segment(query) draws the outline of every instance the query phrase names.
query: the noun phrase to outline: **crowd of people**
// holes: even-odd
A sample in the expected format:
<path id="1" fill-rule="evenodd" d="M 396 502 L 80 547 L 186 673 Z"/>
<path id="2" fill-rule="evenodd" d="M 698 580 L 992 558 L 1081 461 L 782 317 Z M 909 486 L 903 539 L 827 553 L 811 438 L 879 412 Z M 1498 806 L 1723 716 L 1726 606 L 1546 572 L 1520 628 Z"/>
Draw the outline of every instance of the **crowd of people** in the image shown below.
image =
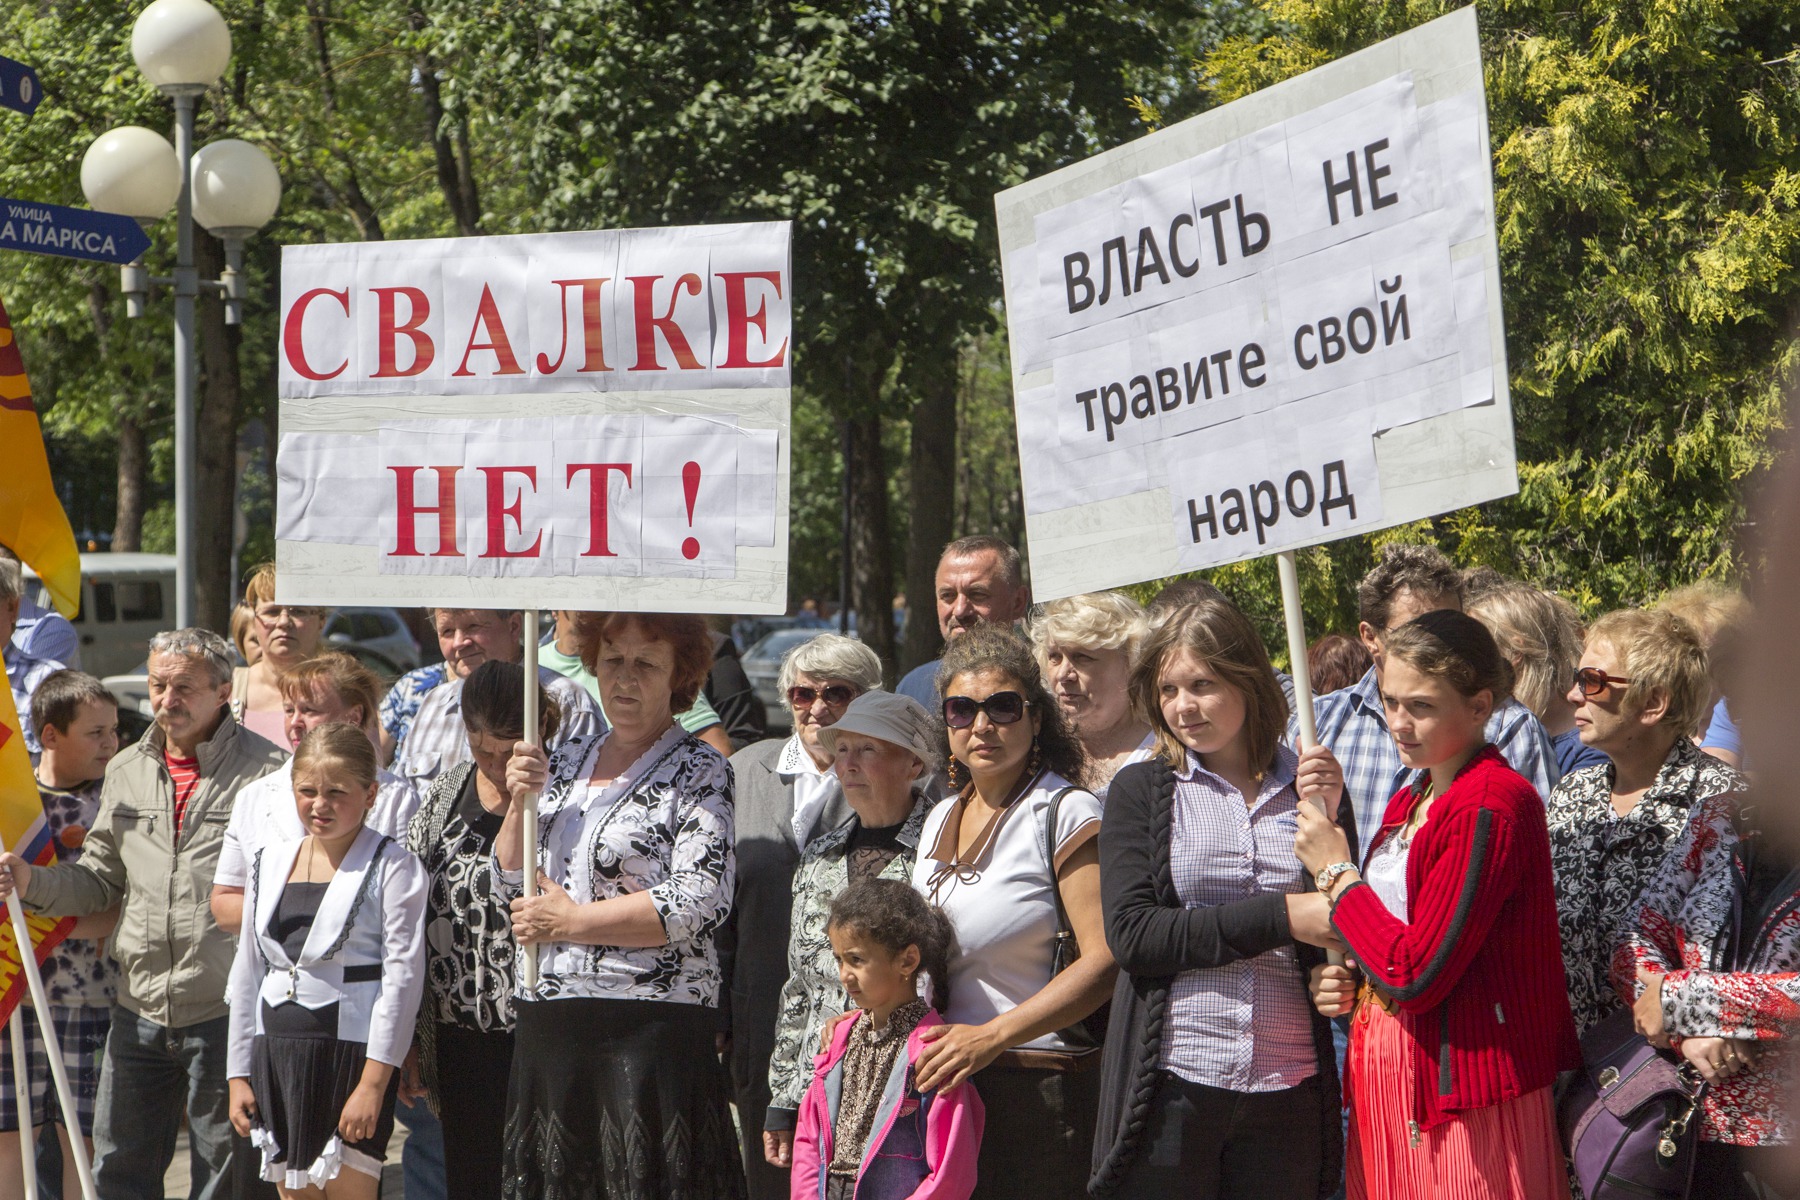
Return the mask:
<path id="1" fill-rule="evenodd" d="M 1585 623 L 1566 599 L 1405 543 L 1386 546 L 1358 589 L 1359 626 L 1309 648 L 1318 744 L 1303 744 L 1291 680 L 1233 599 L 1201 580 L 1179 581 L 1145 605 L 1117 592 L 1033 604 L 1018 551 L 979 536 L 947 546 L 936 577 L 943 655 L 885 690 L 882 662 L 856 638 L 823 631 L 789 651 L 779 674 L 793 733 L 762 740 L 717 685 L 721 635 L 693 615 L 561 612 L 538 664 L 536 728 L 528 728 L 519 612 L 433 609 L 442 661 L 386 687 L 352 657 L 320 646 L 324 610 L 280 604 L 272 568 L 253 575 L 231 635 L 173 629 L 149 643 L 150 731 L 121 747 L 114 699 L 98 681 L 54 657 L 58 618 L 23 611 L 18 563 L 0 557 L 0 633 L 57 857 L 49 866 L 0 855 L 0 893 L 75 924 L 44 965 L 53 1028 L 104 1200 L 160 1200 L 180 1126 L 188 1128 L 193 1196 L 374 1198 L 396 1123 L 404 1125 L 406 1200 L 967 1200 L 1188 1197 L 1557 1200 L 1581 1192 L 1567 1109 L 1587 1045 L 1634 1036 L 1703 1082 L 1679 1131 L 1694 1197 L 1791 1196 L 1788 1025 L 1800 1011 L 1800 860 L 1761 829 L 1725 683 L 1747 609 L 1739 595 L 1705 584 Z M 52 1091 L 41 1014 L 27 1008 L 23 1094 L 0 1046 L 0 1200 L 21 1195 L 20 1157 L 74 1136 Z"/>

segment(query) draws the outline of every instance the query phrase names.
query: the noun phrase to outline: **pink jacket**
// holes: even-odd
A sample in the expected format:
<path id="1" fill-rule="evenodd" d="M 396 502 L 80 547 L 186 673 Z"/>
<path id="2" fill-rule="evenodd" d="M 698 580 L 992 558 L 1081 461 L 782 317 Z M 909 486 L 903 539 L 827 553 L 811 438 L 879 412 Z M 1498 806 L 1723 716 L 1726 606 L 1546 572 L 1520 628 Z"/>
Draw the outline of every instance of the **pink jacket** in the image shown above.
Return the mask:
<path id="1" fill-rule="evenodd" d="M 921 1031 L 944 1022 L 933 1009 L 908 1036 L 906 1049 L 887 1082 L 857 1177 L 854 1200 L 970 1200 L 975 1184 L 985 1109 L 968 1081 L 944 1092 L 921 1093 L 916 1086 L 913 1065 L 922 1049 Z M 833 1157 L 833 1137 L 842 1087 L 841 1064 L 852 1028 L 864 1016 L 860 1012 L 836 1026 L 829 1051 L 815 1057 L 814 1076 L 801 1107 L 794 1141 L 791 1200 L 824 1200 L 827 1169 Z"/>

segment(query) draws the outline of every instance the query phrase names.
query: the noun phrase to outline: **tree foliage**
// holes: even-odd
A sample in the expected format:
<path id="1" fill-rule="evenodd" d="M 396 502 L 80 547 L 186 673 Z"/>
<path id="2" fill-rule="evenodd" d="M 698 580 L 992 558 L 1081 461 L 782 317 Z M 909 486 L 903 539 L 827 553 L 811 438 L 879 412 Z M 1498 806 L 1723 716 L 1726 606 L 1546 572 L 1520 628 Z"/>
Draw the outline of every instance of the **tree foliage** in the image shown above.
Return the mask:
<path id="1" fill-rule="evenodd" d="M 1316 632 L 1353 627 L 1355 580 L 1380 541 L 1402 536 L 1435 540 L 1467 565 L 1486 564 L 1563 592 L 1588 611 L 1649 600 L 1673 584 L 1740 573 L 1745 484 L 1770 463 L 1784 392 L 1797 361 L 1792 334 L 1800 305 L 1800 11 L 1782 0 L 1488 0 L 1478 5 L 1494 155 L 1497 221 L 1521 482 L 1519 497 L 1306 554 L 1307 604 Z M 1416 0 L 1266 0 L 1277 33 L 1230 39 L 1198 64 L 1207 99 L 1226 102 L 1436 17 L 1458 5 Z M 1221 581 L 1279 620 L 1271 563 L 1228 569 Z"/>

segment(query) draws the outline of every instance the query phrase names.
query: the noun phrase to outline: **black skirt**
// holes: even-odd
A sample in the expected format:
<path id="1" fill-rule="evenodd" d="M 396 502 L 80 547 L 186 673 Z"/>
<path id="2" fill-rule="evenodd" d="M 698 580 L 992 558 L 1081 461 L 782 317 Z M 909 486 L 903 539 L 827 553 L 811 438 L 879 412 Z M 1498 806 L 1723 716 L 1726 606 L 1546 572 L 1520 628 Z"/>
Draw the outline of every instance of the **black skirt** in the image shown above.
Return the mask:
<path id="1" fill-rule="evenodd" d="M 728 1111 L 729 1085 L 713 1046 L 717 1012 L 701 1006 L 641 1000 L 567 998 L 518 1002 L 512 1073 L 508 1098 L 503 1195 L 507 1200 L 744 1200 L 745 1182 L 735 1133 Z"/>
<path id="2" fill-rule="evenodd" d="M 262 1152 L 261 1177 L 293 1190 L 321 1185 L 348 1167 L 379 1178 L 393 1128 L 399 1071 L 392 1074 L 372 1137 L 353 1143 L 333 1142 L 345 1103 L 361 1080 L 367 1058 L 367 1045 L 314 1036 L 259 1035 L 254 1038 L 250 1081 L 259 1114 L 251 1139 Z"/>

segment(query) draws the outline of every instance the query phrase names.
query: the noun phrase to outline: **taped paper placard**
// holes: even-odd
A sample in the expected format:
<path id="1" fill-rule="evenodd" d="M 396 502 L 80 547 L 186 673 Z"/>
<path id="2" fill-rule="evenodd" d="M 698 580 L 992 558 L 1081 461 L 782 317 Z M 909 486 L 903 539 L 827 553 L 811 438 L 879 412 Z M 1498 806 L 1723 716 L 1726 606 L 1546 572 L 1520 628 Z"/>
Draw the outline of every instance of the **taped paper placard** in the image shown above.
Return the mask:
<path id="1" fill-rule="evenodd" d="M 1474 13 L 1465 9 L 1322 68 L 997 196 L 1034 593 L 1045 598 L 1168 575 L 1413 520 L 1515 491 L 1484 93 Z M 1425 490 L 1383 475 L 1381 442 L 1407 446 L 1422 436 L 1435 444 L 1483 447 Z M 1145 537 L 1143 513 L 1170 513 L 1163 535 Z M 1119 543 L 1100 556 L 1096 528 L 1114 521 Z M 1190 519 L 1189 502 L 1216 504 L 1216 525 Z M 1296 471 L 1296 505 L 1268 506 Z M 1226 512 L 1235 491 L 1262 501 L 1263 524 L 1254 506 Z M 1350 489 L 1323 510 L 1326 468 L 1333 488 Z M 1320 492 L 1303 517 L 1304 477 Z M 1504 456 L 1491 452 L 1504 427 Z M 1464 426 L 1478 437 L 1445 436 Z M 1213 487 L 1214 470 L 1234 478 Z"/>
<path id="2" fill-rule="evenodd" d="M 764 224 L 299 247 L 284 250 L 280 363 L 283 434 L 278 451 L 277 541 L 281 598 L 295 602 L 430 604 L 629 610 L 776 612 L 785 610 L 791 305 L 788 225 Z"/>

